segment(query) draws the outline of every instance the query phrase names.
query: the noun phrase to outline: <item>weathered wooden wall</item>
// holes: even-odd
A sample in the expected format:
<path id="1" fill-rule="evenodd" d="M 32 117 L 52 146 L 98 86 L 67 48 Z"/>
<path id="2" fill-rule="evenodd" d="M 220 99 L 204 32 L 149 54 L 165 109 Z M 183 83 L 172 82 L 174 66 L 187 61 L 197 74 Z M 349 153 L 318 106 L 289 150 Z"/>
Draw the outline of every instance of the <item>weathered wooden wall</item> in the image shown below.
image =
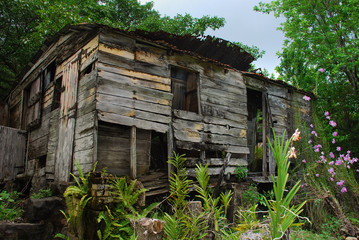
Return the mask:
<path id="1" fill-rule="evenodd" d="M 25 155 L 27 138 L 26 136 L 26 132 L 21 130 L 7 127 L 3 126 L 0 126 L 0 181 L 7 180 L 14 180 L 17 174 L 24 172 L 25 168 Z"/>
<path id="2" fill-rule="evenodd" d="M 172 96 L 171 91 L 168 65 L 158 60 L 154 63 L 144 62 L 147 60 L 143 44 L 138 43 L 133 39 L 108 33 L 106 34 L 102 33 L 100 37 L 98 73 L 98 84 L 96 100 L 96 108 L 98 111 L 98 120 L 129 126 L 135 126 L 140 129 L 153 130 L 164 133 L 168 131 L 168 125 L 171 120 L 171 102 Z M 166 53 L 164 50 L 156 49 L 164 54 Z"/>

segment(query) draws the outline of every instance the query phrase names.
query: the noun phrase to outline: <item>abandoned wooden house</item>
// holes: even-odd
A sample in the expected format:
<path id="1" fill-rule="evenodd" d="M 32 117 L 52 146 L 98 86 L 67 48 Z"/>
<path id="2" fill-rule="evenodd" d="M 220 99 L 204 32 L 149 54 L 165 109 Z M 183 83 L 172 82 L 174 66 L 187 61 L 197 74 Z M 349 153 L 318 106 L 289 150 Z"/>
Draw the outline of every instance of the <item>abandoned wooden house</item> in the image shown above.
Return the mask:
<path id="1" fill-rule="evenodd" d="M 251 172 L 256 172 L 265 179 L 269 174 L 275 172 L 275 165 L 268 148 L 267 139 L 272 128 L 280 135 L 285 129 L 290 135 L 295 129 L 295 112 L 305 121 L 310 121 L 311 104 L 302 98 L 307 93 L 280 81 L 268 79 L 262 75 L 247 71 L 254 58 L 242 49 L 224 40 L 210 37 L 177 36 L 163 32 L 125 31 L 98 24 L 83 24 L 66 27 L 46 42 L 25 71 L 19 83 L 9 95 L 1 110 L 0 147 L 1 166 L 0 179 L 5 180 L 38 174 L 50 181 L 61 182 L 70 180 L 70 173 L 77 171 L 75 165 L 77 161 L 85 172 L 89 172 L 96 161 L 98 170 L 106 168 L 107 172 L 120 176 L 127 175 L 145 182 L 150 180 L 154 183 L 150 189 L 155 194 L 164 190 L 168 180 L 168 168 L 167 160 L 173 151 L 186 154 L 188 174 L 193 176 L 195 164 L 208 162 L 211 175 L 218 175 L 223 169 L 226 176 L 232 175 L 238 166 L 247 166 Z"/>

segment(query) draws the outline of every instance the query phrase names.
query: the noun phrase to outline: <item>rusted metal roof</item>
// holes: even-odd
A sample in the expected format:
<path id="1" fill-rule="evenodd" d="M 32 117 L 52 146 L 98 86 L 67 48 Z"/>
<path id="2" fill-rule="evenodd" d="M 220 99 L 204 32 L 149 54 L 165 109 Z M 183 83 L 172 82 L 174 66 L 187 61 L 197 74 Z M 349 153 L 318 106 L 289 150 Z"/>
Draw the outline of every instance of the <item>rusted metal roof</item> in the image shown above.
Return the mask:
<path id="1" fill-rule="evenodd" d="M 45 41 L 43 45 L 26 68 L 23 71 L 20 77 L 24 76 L 26 72 L 30 69 L 31 65 L 36 63 L 36 62 L 47 48 L 53 43 L 57 41 L 60 37 L 72 32 L 93 31 L 91 32 L 99 31 L 102 29 L 109 31 L 114 31 L 123 33 L 161 45 L 165 46 L 173 50 L 183 52 L 187 54 L 199 57 L 207 61 L 213 62 L 223 66 L 233 68 L 242 71 L 246 71 L 250 68 L 250 63 L 255 60 L 253 56 L 241 48 L 225 40 L 209 36 L 205 37 L 201 36 L 194 36 L 188 35 L 180 36 L 162 31 L 152 32 L 142 31 L 144 30 L 128 31 L 122 30 L 105 25 L 94 23 L 84 23 L 86 24 L 72 25 L 67 25 L 56 34 Z"/>
<path id="2" fill-rule="evenodd" d="M 195 54 L 208 59 L 217 62 L 230 66 L 238 70 L 247 71 L 250 67 L 250 63 L 255 60 L 253 56 L 241 48 L 235 45 L 228 41 L 222 39 L 209 36 L 204 37 L 200 36 L 195 36 L 187 35 L 181 36 L 168 33 L 163 31 L 150 32 L 139 30 L 131 32 L 137 35 L 158 43 L 163 43 L 173 48 Z"/>

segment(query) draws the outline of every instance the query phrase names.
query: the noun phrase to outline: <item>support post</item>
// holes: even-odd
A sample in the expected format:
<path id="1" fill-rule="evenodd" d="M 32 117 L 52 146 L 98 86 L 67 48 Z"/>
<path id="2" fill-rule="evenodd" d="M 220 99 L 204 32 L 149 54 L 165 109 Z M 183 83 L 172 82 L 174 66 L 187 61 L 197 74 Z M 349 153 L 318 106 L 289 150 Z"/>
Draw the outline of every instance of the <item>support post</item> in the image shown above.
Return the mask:
<path id="1" fill-rule="evenodd" d="M 263 150 L 262 148 L 263 155 L 262 160 L 263 158 L 262 165 L 262 173 L 263 177 L 267 178 L 267 142 L 268 122 L 268 118 L 267 103 L 265 93 L 264 91 L 262 94 L 262 107 L 263 121 L 262 126 L 263 124 L 262 138 L 263 136 Z"/>
<path id="2" fill-rule="evenodd" d="M 130 151 L 130 175 L 132 179 L 136 179 L 137 177 L 137 165 L 136 140 L 136 127 L 134 126 L 132 126 L 131 130 L 131 134 Z"/>

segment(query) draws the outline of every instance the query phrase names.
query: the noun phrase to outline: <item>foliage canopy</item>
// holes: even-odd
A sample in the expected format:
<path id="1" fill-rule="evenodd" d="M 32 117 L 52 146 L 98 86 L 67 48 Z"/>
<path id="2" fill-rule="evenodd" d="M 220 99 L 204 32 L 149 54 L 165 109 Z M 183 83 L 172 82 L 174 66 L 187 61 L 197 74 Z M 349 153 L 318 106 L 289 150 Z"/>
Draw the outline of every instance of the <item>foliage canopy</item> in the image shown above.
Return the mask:
<path id="1" fill-rule="evenodd" d="M 332 116 L 340 120 L 338 125 L 342 126 L 341 133 L 343 137 L 339 143 L 346 145 L 354 151 L 358 153 L 359 147 L 352 144 L 358 143 L 359 124 L 359 115 L 357 111 L 359 104 L 358 84 L 359 78 L 359 42 L 358 38 L 359 26 L 359 6 L 357 0 L 328 0 L 324 1 L 314 0 L 310 1 L 300 0 L 276 0 L 269 3 L 261 3 L 253 9 L 265 13 L 273 13 L 277 17 L 285 17 L 280 29 L 285 33 L 286 38 L 282 52 L 278 54 L 281 58 L 281 63 L 276 69 L 279 73 L 279 78 L 291 83 L 295 86 L 318 94 L 318 112 L 330 111 Z"/>
<path id="2" fill-rule="evenodd" d="M 183 15 L 179 14 L 172 18 L 167 16 L 161 16 L 159 12 L 153 9 L 153 2 L 142 4 L 135 0 L 34 0 L 30 1 L 26 0 L 2 0 L 0 3 L 0 99 L 6 96 L 9 90 L 17 83 L 16 78 L 46 38 L 56 33 L 67 24 L 77 24 L 85 22 L 91 23 L 95 22 L 126 30 L 140 29 L 150 31 L 163 30 L 171 33 L 182 34 L 203 35 L 205 31 L 210 28 L 214 30 L 224 26 L 225 18 L 205 16 L 199 18 L 195 18 L 188 14 Z"/>

